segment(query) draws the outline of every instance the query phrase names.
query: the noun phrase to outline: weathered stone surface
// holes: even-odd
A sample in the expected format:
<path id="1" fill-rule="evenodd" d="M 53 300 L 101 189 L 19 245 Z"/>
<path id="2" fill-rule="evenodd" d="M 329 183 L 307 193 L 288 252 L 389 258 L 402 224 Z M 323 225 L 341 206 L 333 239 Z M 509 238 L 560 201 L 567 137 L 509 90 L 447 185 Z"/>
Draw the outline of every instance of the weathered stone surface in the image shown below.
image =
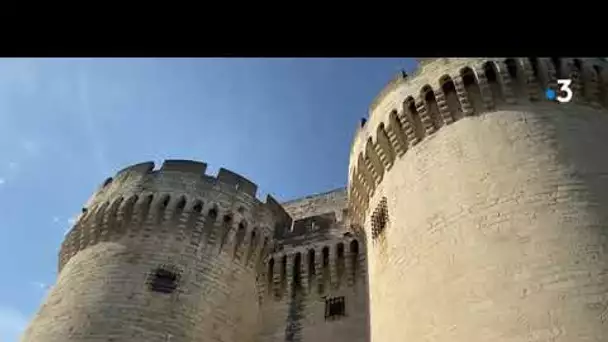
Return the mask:
<path id="1" fill-rule="evenodd" d="M 494 58 L 428 58 L 413 75 L 400 74 L 382 90 L 371 106 L 370 117 L 357 128 L 351 151 L 347 188 L 279 204 L 270 196 L 264 203 L 255 198 L 257 185 L 237 174 L 222 168 L 217 177 L 205 175 L 206 163 L 178 160 L 166 161 L 158 171 L 151 162 L 130 166 L 104 182 L 102 187 L 92 196 L 72 231 L 67 235 L 59 254 L 59 279 L 25 333 L 23 342 L 209 342 L 349 342 L 437 341 L 452 342 L 604 341 L 608 336 L 608 165 L 605 151 L 608 144 L 608 63 L 600 59 Z M 543 91 L 571 75 L 576 76 L 573 102 L 566 104 L 545 100 Z M 149 287 L 156 274 L 175 274 L 174 293 L 158 293 Z M 344 297 L 344 315 L 327 317 L 326 300 Z"/>
<path id="2" fill-rule="evenodd" d="M 483 58 L 429 61 L 422 72 L 386 96 L 355 139 L 351 153 L 349 196 L 353 220 L 362 227 L 368 238 L 371 333 L 371 341 L 463 341 L 471 342 L 494 341 L 602 341 L 608 338 L 608 210 L 608 161 L 605 157 L 605 147 L 608 143 L 608 111 L 580 99 L 569 104 L 553 102 L 530 95 L 544 92 L 540 84 L 553 85 L 556 78 L 567 78 L 568 73 L 547 59 L 530 61 L 516 58 L 517 74 L 499 71 L 494 76 Z M 475 111 L 470 115 L 454 115 L 454 123 L 443 123 L 400 157 L 369 191 L 361 186 L 361 173 L 380 173 L 377 166 L 358 163 L 369 151 L 366 147 L 370 136 L 375 143 L 378 124 L 388 123 L 390 113 L 409 94 L 414 95 L 427 84 L 443 87 L 435 82 L 447 75 L 456 80 L 462 67 L 469 67 L 469 83 L 459 89 Z M 389 222 L 374 240 L 372 214 L 383 199 L 387 201 Z M 583 74 L 592 74 L 595 68 L 607 68 L 603 61 L 582 60 Z M 452 114 L 462 112 L 463 102 L 442 102 Z M 440 119 L 432 103 L 424 103 L 425 115 Z M 574 92 L 574 97 L 595 96 L 596 90 Z M 536 65 L 532 80 L 524 68 L 528 62 Z M 420 124 L 411 112 L 405 118 L 414 125 Z M 392 153 L 392 147 L 384 142 L 385 153 Z M 494 67 L 499 69 L 508 65 L 501 60 Z M 597 87 L 590 78 L 585 81 L 592 88 Z M 598 87 L 605 89 L 606 79 Z"/>

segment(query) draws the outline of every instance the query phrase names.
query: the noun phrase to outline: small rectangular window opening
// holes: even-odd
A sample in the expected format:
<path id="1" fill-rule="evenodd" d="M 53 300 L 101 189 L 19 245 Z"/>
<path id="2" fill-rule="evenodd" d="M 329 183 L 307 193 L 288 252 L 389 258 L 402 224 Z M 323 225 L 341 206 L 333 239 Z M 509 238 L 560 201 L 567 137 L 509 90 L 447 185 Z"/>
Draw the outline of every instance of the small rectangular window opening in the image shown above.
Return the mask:
<path id="1" fill-rule="evenodd" d="M 326 298 L 325 301 L 325 320 L 332 320 L 346 315 L 345 310 L 345 296 L 340 297 Z"/>
<path id="2" fill-rule="evenodd" d="M 168 294 L 173 292 L 177 289 L 178 283 L 178 275 L 174 272 L 161 268 L 157 268 L 151 275 L 149 282 L 149 287 L 151 291 L 161 293 Z"/>

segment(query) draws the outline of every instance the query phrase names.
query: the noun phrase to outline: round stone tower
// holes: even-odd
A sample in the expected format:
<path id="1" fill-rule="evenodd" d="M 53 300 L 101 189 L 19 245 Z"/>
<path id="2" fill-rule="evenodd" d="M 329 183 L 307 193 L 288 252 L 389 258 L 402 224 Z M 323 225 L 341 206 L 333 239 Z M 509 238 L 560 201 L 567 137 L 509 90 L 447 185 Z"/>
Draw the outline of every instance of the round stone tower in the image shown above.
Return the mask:
<path id="1" fill-rule="evenodd" d="M 606 155 L 608 140 L 608 63 L 598 58 L 520 58 L 498 59 L 449 58 L 424 61 L 414 76 L 401 74 L 386 87 L 372 105 L 368 120 L 359 127 L 352 146 L 349 171 L 349 204 L 356 223 L 366 232 L 368 248 L 372 342 L 401 341 L 481 342 L 549 341 L 558 342 L 585 341 L 605 341 L 608 336 L 608 161 Z M 559 90 L 557 79 L 571 79 L 572 101 L 568 103 L 547 100 L 546 89 Z"/>
<path id="2" fill-rule="evenodd" d="M 258 324 L 258 291 L 256 277 L 258 267 L 271 249 L 272 233 L 277 226 L 290 225 L 290 218 L 276 201 L 269 196 L 265 204 L 256 199 L 256 185 L 235 173 L 221 169 L 216 177 L 204 175 L 206 164 L 191 161 L 167 160 L 158 171 L 151 162 L 127 167 L 113 179 L 108 179 L 84 208 L 81 217 L 67 236 L 61 248 L 58 280 L 24 335 L 23 342 L 67 342 L 74 341 L 157 342 L 206 341 L 230 342 L 253 341 Z"/>

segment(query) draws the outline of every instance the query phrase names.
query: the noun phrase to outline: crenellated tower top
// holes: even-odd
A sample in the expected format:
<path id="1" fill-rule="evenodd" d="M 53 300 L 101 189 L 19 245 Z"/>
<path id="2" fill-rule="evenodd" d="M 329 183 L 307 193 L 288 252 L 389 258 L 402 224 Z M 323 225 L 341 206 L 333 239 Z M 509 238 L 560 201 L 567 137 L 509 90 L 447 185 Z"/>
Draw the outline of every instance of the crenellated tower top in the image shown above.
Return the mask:
<path id="1" fill-rule="evenodd" d="M 361 224 L 370 199 L 376 187 L 382 180 L 384 173 L 390 170 L 394 162 L 414 146 L 431 137 L 443 127 L 469 116 L 474 116 L 508 106 L 567 105 L 547 100 L 544 93 L 547 88 L 557 90 L 557 79 L 572 79 L 573 105 L 583 105 L 595 107 L 606 106 L 601 95 L 608 89 L 608 64 L 603 58 L 422 58 L 416 71 L 411 76 L 401 72 L 390 81 L 371 104 L 368 118 L 357 128 L 350 152 L 348 196 L 353 222 Z"/>
<path id="2" fill-rule="evenodd" d="M 232 235 L 230 226 L 234 224 L 234 232 L 241 231 L 255 243 L 264 241 L 263 251 L 271 251 L 275 231 L 282 231 L 291 226 L 292 218 L 273 197 L 268 195 L 264 203 L 256 197 L 257 185 L 246 178 L 222 167 L 216 176 L 204 174 L 208 165 L 202 162 L 187 160 L 167 160 L 156 170 L 153 162 L 146 162 L 129 166 L 118 172 L 114 177 L 106 179 L 97 191 L 89 199 L 75 225 L 66 238 L 60 253 L 60 270 L 70 258 L 81 250 L 100 241 L 122 238 L 125 232 L 120 231 L 142 225 L 147 219 L 149 225 L 163 225 L 170 215 L 173 220 L 183 216 L 194 224 L 199 216 L 231 222 L 225 232 Z"/>

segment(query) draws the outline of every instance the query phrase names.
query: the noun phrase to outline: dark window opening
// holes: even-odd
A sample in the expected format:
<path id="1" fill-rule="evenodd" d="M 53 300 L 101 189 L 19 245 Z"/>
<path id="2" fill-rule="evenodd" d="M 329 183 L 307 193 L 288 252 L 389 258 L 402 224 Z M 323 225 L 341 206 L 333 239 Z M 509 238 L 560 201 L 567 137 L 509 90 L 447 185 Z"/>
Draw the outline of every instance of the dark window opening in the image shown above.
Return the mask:
<path id="1" fill-rule="evenodd" d="M 256 236 L 256 229 L 252 230 L 250 239 L 250 243 L 252 247 L 257 243 Z"/>
<path id="2" fill-rule="evenodd" d="M 163 201 L 162 203 L 162 207 L 165 208 L 167 207 L 170 201 L 170 196 L 166 196 Z"/>
<path id="3" fill-rule="evenodd" d="M 443 81 L 442 86 L 443 93 L 447 95 L 452 93 L 456 93 L 455 85 L 454 84 L 452 80 L 448 75 Z"/>
<path id="4" fill-rule="evenodd" d="M 475 76 L 473 72 L 470 68 L 467 67 L 462 69 L 461 74 L 464 86 L 468 86 L 475 85 L 476 83 Z"/>
<path id="5" fill-rule="evenodd" d="M 599 102 L 603 105 L 605 102 L 605 96 L 604 94 L 606 86 L 605 81 L 603 78 L 604 76 L 602 67 L 598 65 L 593 65 L 593 68 L 596 74 L 596 78 L 598 85 L 599 98 Z"/>
<path id="6" fill-rule="evenodd" d="M 301 289 L 301 254 L 297 253 L 295 257 L 294 263 L 293 266 L 293 283 L 294 293 L 299 290 Z"/>
<path id="7" fill-rule="evenodd" d="M 343 275 L 345 267 L 344 248 L 344 244 L 340 242 L 337 246 L 336 270 L 337 271 L 338 281 L 340 281 Z"/>
<path id="8" fill-rule="evenodd" d="M 484 69 L 485 74 L 488 81 L 489 82 L 497 82 L 497 75 L 496 71 L 492 62 L 486 62 L 483 67 Z"/>
<path id="9" fill-rule="evenodd" d="M 223 221 L 225 225 L 230 225 L 232 221 L 232 216 L 228 214 L 223 217 Z"/>
<path id="10" fill-rule="evenodd" d="M 537 58 L 529 58 L 530 65 L 531 65 L 534 76 L 538 79 L 539 77 L 538 60 Z"/>
<path id="11" fill-rule="evenodd" d="M 326 298 L 325 301 L 325 320 L 331 319 L 335 319 L 346 315 L 345 308 L 345 297 L 341 296 L 342 297 Z"/>
<path id="12" fill-rule="evenodd" d="M 561 65 L 561 59 L 557 57 L 552 57 L 551 60 L 554 66 L 557 78 L 562 78 Z"/>
<path id="13" fill-rule="evenodd" d="M 357 274 L 357 270 L 359 255 L 359 245 L 357 240 L 353 240 L 350 244 L 351 263 L 353 276 L 354 278 Z"/>
<path id="14" fill-rule="evenodd" d="M 598 80 L 601 84 L 602 80 L 602 71 L 603 71 L 602 67 L 598 66 L 599 65 L 594 65 L 593 67 L 598 77 Z"/>
<path id="15" fill-rule="evenodd" d="M 422 139 L 425 135 L 425 130 L 418 112 L 417 111 L 415 102 L 412 97 L 408 97 L 405 101 L 405 106 L 410 115 L 412 121 L 411 124 L 414 129 L 414 133 L 417 139 Z"/>
<path id="16" fill-rule="evenodd" d="M 519 74 L 520 72 L 516 60 L 512 58 L 508 58 L 510 59 L 505 59 L 504 63 L 506 66 L 507 72 L 511 81 L 511 86 L 515 96 L 527 96 L 526 92 L 527 80 L 523 76 Z"/>
<path id="17" fill-rule="evenodd" d="M 352 240 L 350 244 L 350 252 L 353 254 L 358 254 L 359 252 L 359 244 L 357 240 Z"/>
<path id="18" fill-rule="evenodd" d="M 315 251 L 311 249 L 311 250 L 308 251 L 308 268 L 309 280 L 312 280 L 316 273 L 315 266 Z"/>
<path id="19" fill-rule="evenodd" d="M 440 116 L 438 107 L 434 91 L 430 86 L 426 85 L 421 91 L 428 110 L 428 114 L 432 121 L 435 128 L 440 128 L 443 122 Z"/>
<path id="20" fill-rule="evenodd" d="M 203 206 L 202 202 L 198 201 L 197 201 L 195 205 L 193 207 L 193 211 L 198 212 L 198 213 L 202 212 L 203 208 Z"/>
<path id="21" fill-rule="evenodd" d="M 268 287 L 268 292 L 271 293 L 273 288 L 274 270 L 274 259 L 272 258 L 269 260 L 268 267 L 267 281 Z"/>
<path id="22" fill-rule="evenodd" d="M 389 218 L 388 217 L 387 201 L 386 197 L 383 197 L 374 212 L 371 219 L 372 227 L 372 238 L 377 239 L 380 235 L 384 233 Z"/>
<path id="23" fill-rule="evenodd" d="M 476 76 L 472 69 L 469 67 L 465 67 L 460 70 L 460 74 L 465 89 L 467 93 L 468 100 L 475 111 L 479 112 L 485 110 L 484 102 L 481 95 L 481 91 L 478 84 Z"/>
<path id="24" fill-rule="evenodd" d="M 177 273 L 163 268 L 157 268 L 151 275 L 149 282 L 149 289 L 154 292 L 169 294 L 173 292 L 177 289 L 178 283 L 178 278 L 179 278 Z"/>
<path id="25" fill-rule="evenodd" d="M 186 204 L 186 200 L 183 196 L 178 203 L 176 207 L 176 209 L 181 211 L 182 210 L 185 208 Z"/>
<path id="26" fill-rule="evenodd" d="M 337 246 L 337 257 L 339 258 L 343 258 L 344 256 L 344 245 L 343 243 L 339 243 Z"/>
<path id="27" fill-rule="evenodd" d="M 415 102 L 413 99 L 408 99 L 407 102 L 407 107 L 412 115 L 418 114 L 417 113 Z"/>
<path id="28" fill-rule="evenodd" d="M 284 289 L 286 285 L 287 281 L 286 282 L 287 270 L 287 256 L 283 256 L 281 260 L 281 271 L 280 269 L 281 275 L 280 273 L 281 279 L 281 288 Z"/>
<path id="29" fill-rule="evenodd" d="M 494 102 L 500 102 L 504 99 L 500 96 L 502 95 L 502 91 L 499 84 L 498 76 L 498 72 L 495 62 L 489 61 L 484 63 L 483 67 L 485 75 L 490 88 L 491 94 Z"/>
<path id="30" fill-rule="evenodd" d="M 247 257 L 246 261 L 249 262 L 250 258 L 251 258 L 258 243 L 256 232 L 257 228 L 254 228 L 251 232 L 249 243 L 249 247 L 247 253 Z"/>
<path id="31" fill-rule="evenodd" d="M 432 88 L 428 85 L 426 85 L 422 88 L 421 92 L 426 102 L 435 100 L 434 92 Z"/>
<path id="32" fill-rule="evenodd" d="M 511 59 L 506 59 L 505 62 L 507 69 L 508 75 L 509 75 L 511 79 L 515 80 L 517 77 L 517 67 L 516 62 L 515 60 L 510 58 Z"/>
<path id="33" fill-rule="evenodd" d="M 328 266 L 329 264 L 329 249 L 328 247 L 324 247 L 322 251 L 322 264 L 324 268 Z"/>
<path id="34" fill-rule="evenodd" d="M 546 78 L 541 72 L 539 64 L 538 58 L 528 58 L 529 62 L 532 69 L 532 72 L 534 76 L 535 81 L 536 81 L 538 86 L 544 90 L 544 87 L 547 86 L 546 82 Z"/>
<path id="35" fill-rule="evenodd" d="M 208 213 L 208 217 L 213 220 L 215 220 L 217 218 L 218 214 L 217 208 L 211 208 Z"/>
<path id="36" fill-rule="evenodd" d="M 459 97 L 458 96 L 455 85 L 453 81 L 449 75 L 444 75 L 439 83 L 443 85 L 441 87 L 445 95 L 445 100 L 449 110 L 455 120 L 457 120 L 463 117 L 463 112 Z"/>
<path id="37" fill-rule="evenodd" d="M 578 72 L 582 72 L 582 63 L 580 59 L 574 59 L 574 65 Z"/>

